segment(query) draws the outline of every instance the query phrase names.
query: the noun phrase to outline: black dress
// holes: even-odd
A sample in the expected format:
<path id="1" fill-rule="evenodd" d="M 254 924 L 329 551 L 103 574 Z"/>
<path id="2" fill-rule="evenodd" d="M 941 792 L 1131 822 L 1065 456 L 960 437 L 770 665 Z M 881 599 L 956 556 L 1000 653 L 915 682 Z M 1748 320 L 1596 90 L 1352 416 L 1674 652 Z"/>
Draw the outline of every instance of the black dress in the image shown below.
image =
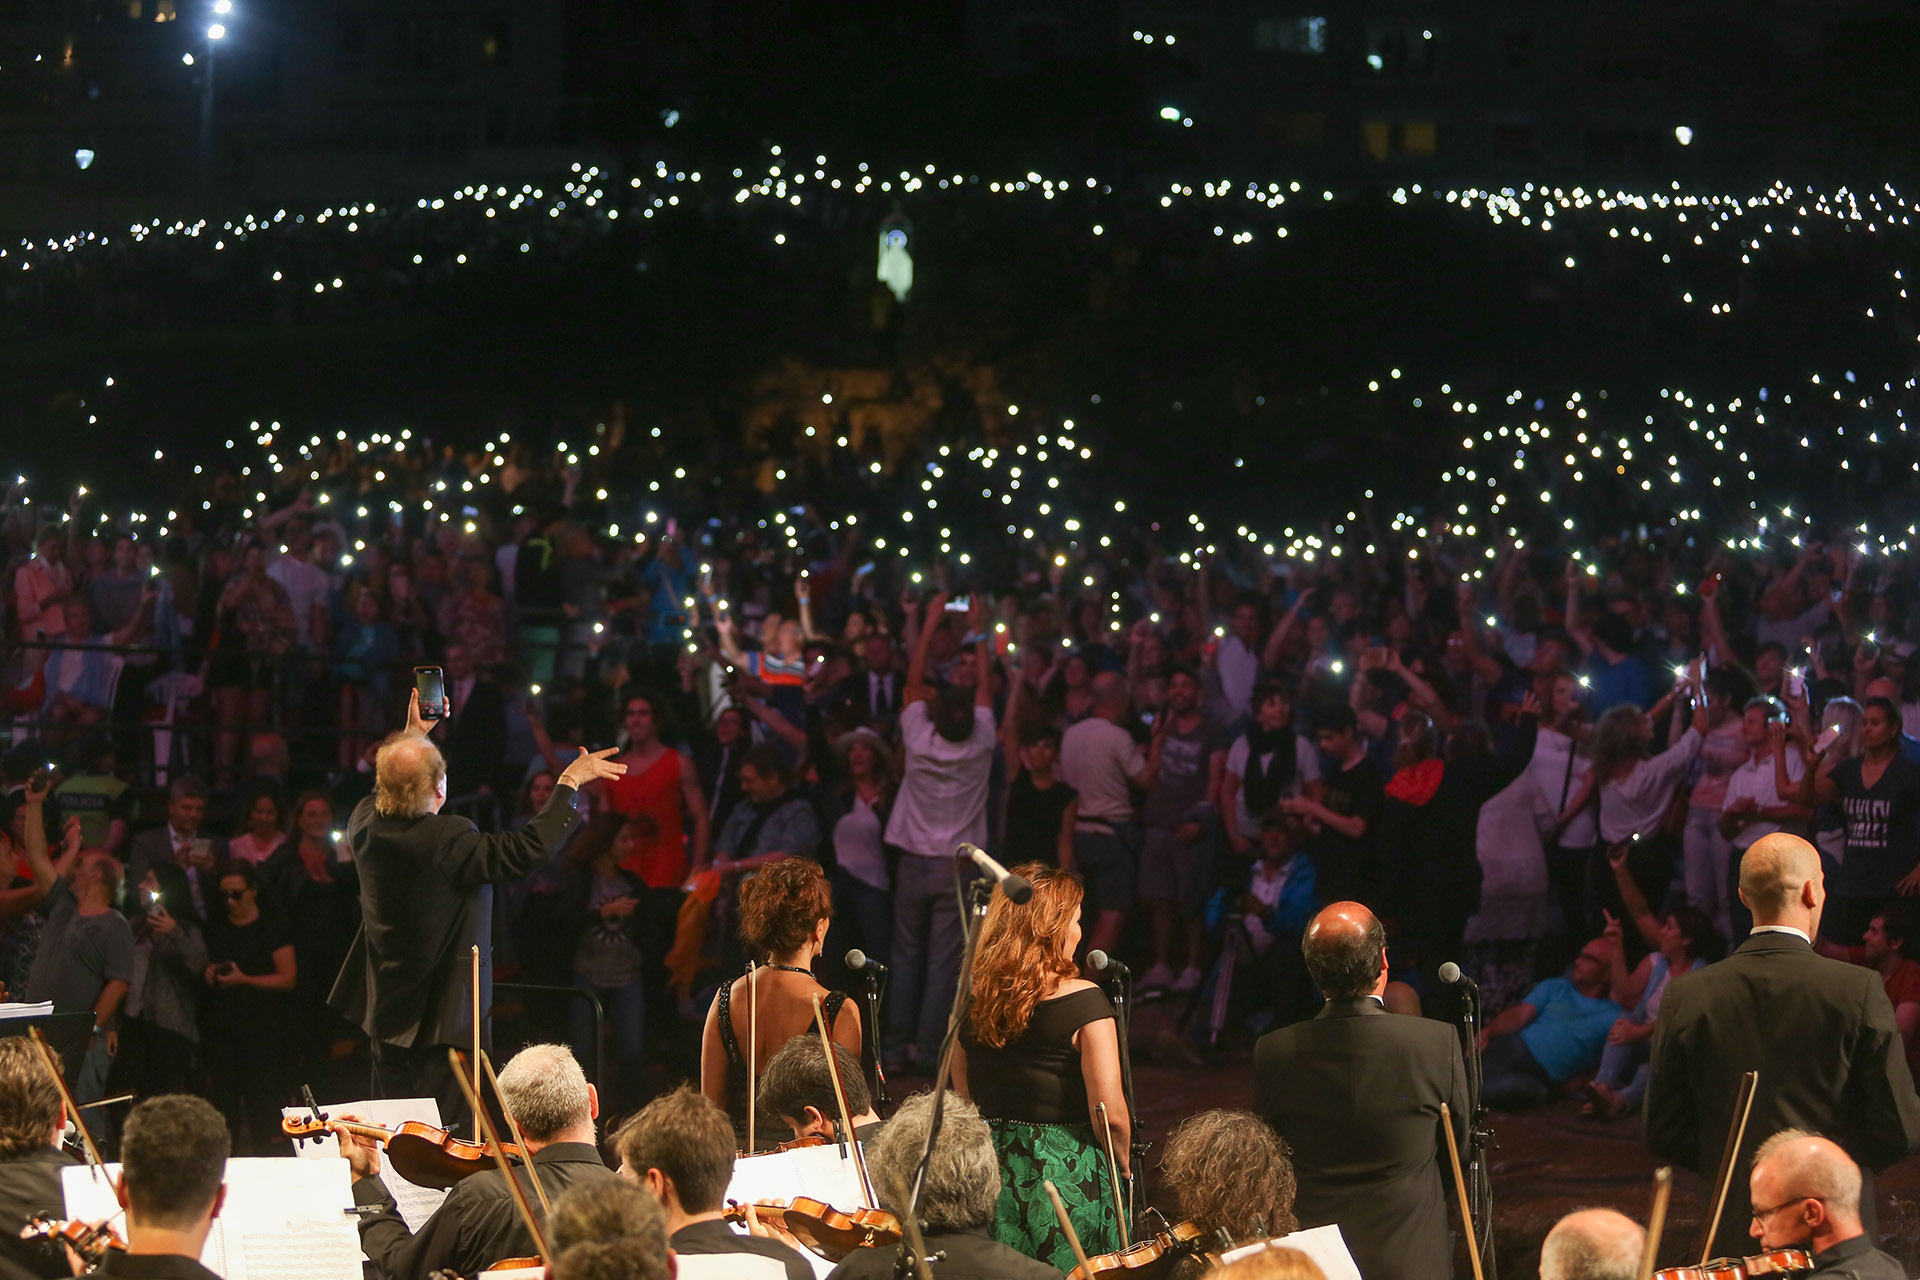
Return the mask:
<path id="1" fill-rule="evenodd" d="M 1022 1034 L 998 1049 L 981 1045 L 968 1025 L 961 1033 L 969 1092 L 990 1127 L 1003 1178 L 992 1233 L 996 1240 L 1065 1272 L 1076 1264 L 1071 1245 L 1060 1228 L 1041 1183 L 1054 1182 L 1085 1250 L 1090 1256 L 1119 1249 L 1121 1211 L 1116 1201 L 1104 1135 L 1093 1132 L 1080 1054 L 1072 1039 L 1082 1027 L 1114 1016 L 1105 996 L 1096 988 L 1085 988 L 1037 1003 Z"/>
<path id="2" fill-rule="evenodd" d="M 730 1011 L 730 997 L 732 981 L 721 983 L 718 993 L 717 1017 L 726 1056 L 728 1097 L 727 1109 L 738 1138 L 744 1140 L 747 1130 L 748 1065 L 737 1039 Z M 837 1015 L 849 997 L 843 992 L 831 991 L 822 999 L 822 1013 L 829 1031 L 835 1026 Z"/>

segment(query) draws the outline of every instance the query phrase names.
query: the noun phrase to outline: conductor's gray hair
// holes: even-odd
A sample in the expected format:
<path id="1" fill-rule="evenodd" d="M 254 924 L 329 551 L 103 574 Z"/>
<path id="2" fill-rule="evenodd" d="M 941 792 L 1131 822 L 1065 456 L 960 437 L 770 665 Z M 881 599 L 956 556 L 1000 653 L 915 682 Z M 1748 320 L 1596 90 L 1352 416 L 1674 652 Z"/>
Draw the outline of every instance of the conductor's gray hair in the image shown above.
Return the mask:
<path id="1" fill-rule="evenodd" d="M 1821 1200 L 1831 1213 L 1850 1217 L 1858 1214 L 1864 1179 L 1858 1165 L 1833 1141 L 1801 1129 L 1785 1129 L 1768 1138 L 1756 1151 L 1751 1165 L 1772 1164 L 1784 1195 Z"/>
<path id="2" fill-rule="evenodd" d="M 1542 1245 L 1539 1272 L 1540 1280 L 1637 1280 L 1646 1236 L 1641 1226 L 1619 1213 L 1608 1209 L 1582 1209 L 1566 1215 L 1551 1229 Z"/>
<path id="3" fill-rule="evenodd" d="M 946 1096 L 940 1137 L 927 1170 L 920 1207 L 923 1227 L 928 1232 L 979 1230 L 991 1225 L 1001 1188 L 998 1162 L 987 1124 L 974 1104 L 950 1092 Z M 935 1094 L 926 1091 L 907 1099 L 865 1150 L 876 1193 L 886 1207 L 900 1214 L 907 1209 L 900 1201 L 902 1189 L 910 1187 L 930 1126 Z"/>
<path id="4" fill-rule="evenodd" d="M 499 1088 L 514 1118 L 530 1141 L 549 1142 L 559 1133 L 592 1121 L 592 1105 L 583 1071 L 567 1046 L 554 1044 L 536 1044 L 525 1047 L 511 1059 L 499 1073 Z"/>

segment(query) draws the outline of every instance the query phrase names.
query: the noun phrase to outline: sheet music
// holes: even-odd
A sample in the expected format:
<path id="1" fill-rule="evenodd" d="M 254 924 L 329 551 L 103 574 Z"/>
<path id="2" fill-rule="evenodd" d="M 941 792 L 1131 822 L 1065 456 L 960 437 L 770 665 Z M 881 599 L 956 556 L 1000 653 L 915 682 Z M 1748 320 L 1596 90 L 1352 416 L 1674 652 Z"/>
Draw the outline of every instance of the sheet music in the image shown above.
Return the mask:
<path id="1" fill-rule="evenodd" d="M 843 1156 L 840 1145 L 831 1145 L 797 1148 L 789 1151 L 737 1158 L 726 1194 L 728 1199 L 744 1202 L 771 1199 L 790 1200 L 803 1194 L 846 1211 L 866 1205 L 858 1175 L 850 1152 Z"/>
<path id="2" fill-rule="evenodd" d="M 437 1128 L 441 1125 L 437 1102 L 434 1098 L 416 1098 L 361 1101 L 321 1105 L 322 1112 L 332 1118 L 351 1114 L 370 1124 L 394 1129 L 405 1121 L 419 1121 Z M 400 1176 L 389 1161 L 382 1159 L 381 1180 L 396 1202 L 400 1215 L 410 1230 L 417 1234 L 445 1199 L 448 1191 L 417 1186 Z M 342 1163 L 337 1138 L 329 1132 L 317 1140 L 307 1139 L 294 1142 L 294 1154 L 300 1157 L 326 1159 Z M 287 1107 L 282 1109 L 285 1118 L 311 1119 L 311 1112 L 305 1108 Z"/>
<path id="3" fill-rule="evenodd" d="M 1268 1247 L 1278 1246 L 1296 1249 L 1313 1260 L 1329 1280 L 1361 1280 L 1360 1274 L 1337 1225 L 1330 1225 L 1296 1232 L 1290 1235 L 1229 1251 L 1221 1255 L 1222 1262 L 1231 1262 L 1257 1253 Z"/>
<path id="4" fill-rule="evenodd" d="M 361 1280 L 362 1267 L 355 1220 L 347 1211 L 353 1202 L 345 1161 L 313 1161 L 282 1158 L 230 1158 L 225 1171 L 226 1200 L 203 1249 L 200 1262 L 227 1280 Z M 106 1165 L 107 1178 L 97 1180 L 89 1167 L 62 1169 L 67 1216 L 94 1220 L 118 1212 L 112 1186 L 121 1166 Z"/>

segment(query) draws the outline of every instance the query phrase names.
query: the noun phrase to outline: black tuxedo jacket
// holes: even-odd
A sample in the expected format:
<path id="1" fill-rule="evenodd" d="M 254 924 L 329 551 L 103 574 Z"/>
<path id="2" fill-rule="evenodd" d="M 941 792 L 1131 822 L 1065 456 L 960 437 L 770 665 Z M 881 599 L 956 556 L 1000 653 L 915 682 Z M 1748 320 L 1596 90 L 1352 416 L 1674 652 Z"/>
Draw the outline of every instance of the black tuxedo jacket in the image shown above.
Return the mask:
<path id="1" fill-rule="evenodd" d="M 1452 1251 L 1448 1232 L 1445 1140 L 1440 1127 L 1440 1106 L 1449 1106 L 1464 1158 L 1468 1117 L 1464 1063 L 1459 1035 L 1447 1023 L 1390 1014 L 1372 997 L 1331 999 L 1316 1018 L 1271 1032 L 1260 1039 L 1255 1050 L 1255 1107 L 1290 1145 L 1298 1183 L 1295 1211 L 1302 1228 L 1337 1223 L 1365 1280 L 1452 1280 Z"/>
<path id="2" fill-rule="evenodd" d="M 1652 1077 L 1646 1101 L 1646 1139 L 1655 1154 L 1711 1179 L 1717 1174 L 1743 1073 L 1758 1070 L 1757 1091 L 1715 1241 L 1714 1256 L 1738 1256 L 1751 1245 L 1748 1177 L 1754 1148 L 1781 1129 L 1796 1127 L 1834 1139 L 1866 1170 L 1883 1168 L 1920 1145 L 1920 1107 L 1890 1004 L 1877 971 L 1819 956 L 1795 934 L 1755 933 L 1729 957 L 1672 981 L 1662 999 L 1652 1046 Z"/>
<path id="3" fill-rule="evenodd" d="M 376 1040 L 400 1046 L 472 1045 L 470 949 L 477 944 L 482 956 L 481 1008 L 492 1004 L 492 884 L 519 879 L 543 864 L 560 845 L 574 821 L 574 788 L 560 784 L 540 813 L 522 829 L 485 836 L 466 818 L 437 814 L 414 818 L 381 816 L 371 796 L 356 805 L 346 833 L 360 879 L 361 925 L 329 998 L 330 1005 Z"/>
<path id="4" fill-rule="evenodd" d="M 883 723 L 897 718 L 901 709 L 903 691 L 906 681 L 904 672 L 898 669 L 888 675 L 891 685 L 888 698 L 876 699 L 870 672 L 863 670 L 841 680 L 835 687 L 833 702 L 851 709 L 861 723 L 869 725 Z"/>

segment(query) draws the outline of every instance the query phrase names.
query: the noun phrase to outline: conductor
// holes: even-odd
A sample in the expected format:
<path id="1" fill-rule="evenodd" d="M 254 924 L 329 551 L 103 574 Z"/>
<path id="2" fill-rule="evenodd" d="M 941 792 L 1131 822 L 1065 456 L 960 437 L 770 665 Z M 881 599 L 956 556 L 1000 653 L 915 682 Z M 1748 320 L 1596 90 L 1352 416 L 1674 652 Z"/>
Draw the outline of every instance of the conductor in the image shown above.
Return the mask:
<path id="1" fill-rule="evenodd" d="M 375 792 L 356 806 L 348 826 L 348 842 L 359 871 L 363 921 L 328 1002 L 368 1034 L 373 1052 L 373 1094 L 377 1097 L 434 1096 L 450 1126 L 469 1110 L 451 1073 L 446 1047 L 472 1045 L 475 1034 L 469 956 L 476 945 L 482 958 L 479 1009 L 491 1007 L 492 885 L 526 876 L 557 850 L 573 823 L 575 791 L 590 781 L 621 776 L 626 767 L 608 759 L 615 751 L 581 752 L 564 770 L 544 808 L 523 829 L 494 835 L 481 834 L 468 818 L 439 814 L 448 794 L 445 759 L 428 736 L 443 718 L 422 719 L 417 690 L 410 700 L 407 728 L 381 744 L 376 756 Z"/>

